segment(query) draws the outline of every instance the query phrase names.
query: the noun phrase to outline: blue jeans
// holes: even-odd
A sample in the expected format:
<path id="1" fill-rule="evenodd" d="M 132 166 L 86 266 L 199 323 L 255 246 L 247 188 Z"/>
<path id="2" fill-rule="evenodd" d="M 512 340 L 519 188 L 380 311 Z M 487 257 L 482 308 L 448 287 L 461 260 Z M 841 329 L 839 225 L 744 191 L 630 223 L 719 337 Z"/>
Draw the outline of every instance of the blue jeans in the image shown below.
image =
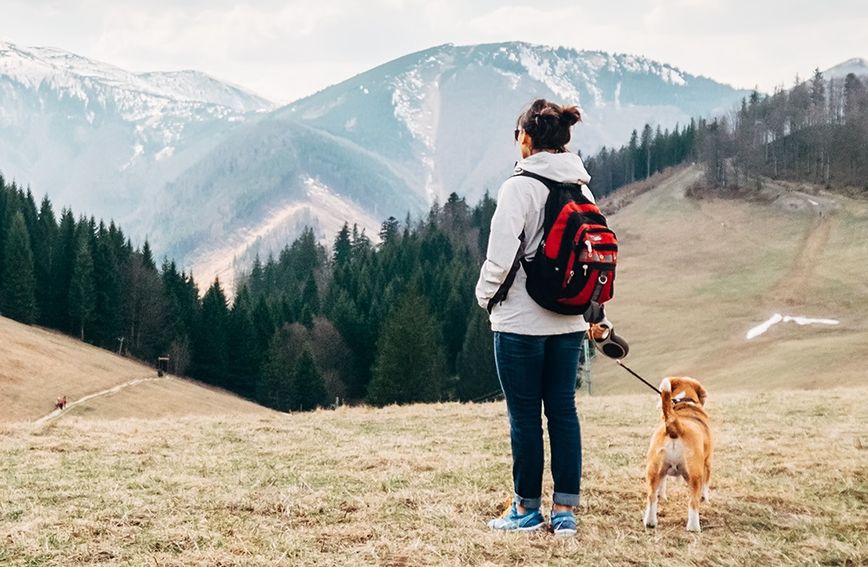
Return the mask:
<path id="1" fill-rule="evenodd" d="M 540 508 L 544 462 L 541 406 L 544 405 L 550 441 L 552 475 L 554 483 L 554 504 L 577 506 L 579 502 L 581 467 L 581 436 L 575 401 L 575 388 L 581 347 L 582 333 L 544 336 L 535 336 L 494 332 L 494 350 L 498 376 L 506 399 L 511 435 L 515 502 L 529 509 Z"/>

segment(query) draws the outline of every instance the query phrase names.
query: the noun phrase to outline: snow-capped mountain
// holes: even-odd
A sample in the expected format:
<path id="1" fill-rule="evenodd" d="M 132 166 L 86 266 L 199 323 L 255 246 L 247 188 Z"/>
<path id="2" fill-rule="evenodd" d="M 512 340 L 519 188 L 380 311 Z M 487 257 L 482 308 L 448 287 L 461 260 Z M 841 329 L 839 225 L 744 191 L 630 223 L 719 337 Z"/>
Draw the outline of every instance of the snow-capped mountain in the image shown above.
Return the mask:
<path id="1" fill-rule="evenodd" d="M 274 111 L 256 123 L 242 127 L 204 159 L 167 186 L 167 194 L 158 209 L 174 216 L 163 216 L 166 241 L 160 243 L 177 257 L 208 258 L 209 272 L 221 261 L 225 272 L 233 259 L 249 258 L 252 251 L 273 252 L 302 217 L 326 219 L 331 216 L 309 191 L 313 181 L 363 218 L 383 219 L 390 214 L 402 219 L 408 210 L 416 214 L 436 198 L 442 202 L 453 191 L 474 201 L 487 190 L 494 192 L 511 170 L 517 155 L 512 134 L 518 113 L 537 96 L 584 107 L 586 121 L 575 128 L 572 149 L 588 153 L 626 142 L 632 130 L 648 122 L 670 128 L 691 118 L 728 110 L 747 93 L 642 57 L 514 43 L 469 46 L 444 45 L 402 57 Z M 297 215 L 283 215 L 283 224 L 267 221 L 285 210 L 297 210 Z M 214 210 L 202 211 L 201 203 L 213 204 Z M 336 229 L 333 218 L 323 228 Z M 276 232 L 257 230 L 266 225 Z"/>
<path id="2" fill-rule="evenodd" d="M 136 240 L 148 235 L 156 251 L 193 266 L 198 278 L 206 281 L 219 272 L 230 280 L 233 262 L 245 263 L 257 250 L 264 255 L 281 247 L 306 224 L 316 226 L 326 239 L 347 219 L 373 232 L 384 217 L 422 212 L 432 201 L 456 192 L 473 201 L 496 188 L 509 173 L 518 154 L 511 137 L 517 114 L 537 96 L 584 107 L 586 121 L 575 128 L 572 149 L 587 153 L 626 142 L 631 132 L 648 122 L 670 128 L 689 119 L 730 109 L 746 93 L 643 57 L 514 43 L 467 46 L 443 45 L 396 59 L 275 111 L 265 99 L 197 72 L 135 73 L 54 48 L 26 48 L 0 42 L 0 168 L 6 177 L 31 185 L 38 194 L 48 192 L 57 206 L 69 205 L 88 214 L 117 218 Z"/>
<path id="3" fill-rule="evenodd" d="M 57 205 L 70 205 L 95 214 L 128 220 L 137 213 L 141 200 L 207 152 L 254 112 L 270 110 L 271 103 L 241 88 L 221 82 L 200 72 L 188 71 L 168 73 L 134 73 L 55 48 L 22 47 L 0 41 L 0 166 L 4 175 L 34 187 L 37 193 L 49 192 Z"/>

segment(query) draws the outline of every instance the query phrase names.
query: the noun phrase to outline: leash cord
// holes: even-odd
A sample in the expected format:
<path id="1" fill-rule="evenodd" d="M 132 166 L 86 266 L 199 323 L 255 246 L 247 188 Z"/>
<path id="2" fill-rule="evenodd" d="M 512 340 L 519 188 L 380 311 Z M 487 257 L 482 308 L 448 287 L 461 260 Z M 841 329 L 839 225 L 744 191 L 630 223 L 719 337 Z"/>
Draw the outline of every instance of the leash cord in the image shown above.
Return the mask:
<path id="1" fill-rule="evenodd" d="M 654 391 L 659 395 L 661 395 L 660 390 L 642 377 L 623 363 L 621 359 L 616 359 L 608 356 L 599 346 L 593 336 L 590 327 L 587 332 L 588 339 L 601 354 L 607 358 L 612 358 L 620 366 Z"/>

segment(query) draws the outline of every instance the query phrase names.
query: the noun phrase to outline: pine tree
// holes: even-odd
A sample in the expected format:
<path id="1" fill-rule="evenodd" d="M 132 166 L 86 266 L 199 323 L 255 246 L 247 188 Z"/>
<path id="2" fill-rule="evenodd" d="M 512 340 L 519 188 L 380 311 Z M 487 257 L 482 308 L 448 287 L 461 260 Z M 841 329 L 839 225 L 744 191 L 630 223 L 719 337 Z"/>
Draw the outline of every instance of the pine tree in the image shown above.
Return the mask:
<path id="1" fill-rule="evenodd" d="M 93 257 L 94 261 L 95 298 L 94 319 L 91 332 L 93 341 L 104 346 L 113 347 L 118 337 L 121 333 L 121 277 L 120 266 L 107 230 L 103 223 L 100 223 Z"/>
<path id="2" fill-rule="evenodd" d="M 477 307 L 470 315 L 467 332 L 461 353 L 458 358 L 458 380 L 456 388 L 456 393 L 459 400 L 466 401 L 471 401 L 497 392 L 500 388 L 494 359 L 493 338 L 485 312 Z"/>
<path id="3" fill-rule="evenodd" d="M 299 358 L 292 373 L 290 390 L 291 402 L 291 409 L 295 410 L 306 411 L 312 410 L 327 403 L 325 384 L 322 377 L 315 366 L 313 358 L 309 350 L 305 349 Z"/>
<path id="4" fill-rule="evenodd" d="M 40 324 L 49 325 L 53 323 L 51 316 L 52 306 L 52 295 L 54 284 L 52 277 L 52 264 L 58 229 L 56 220 L 50 200 L 46 196 L 41 203 L 36 229 L 36 236 L 32 244 L 34 260 L 34 270 L 36 281 L 36 298 Z"/>
<path id="5" fill-rule="evenodd" d="M 76 227 L 74 216 L 70 210 L 66 209 L 62 213 L 56 242 L 51 263 L 51 305 L 51 312 L 44 315 L 50 325 L 63 331 L 74 332 L 73 324 L 70 319 L 70 309 L 69 304 L 71 279 L 77 250 Z"/>
<path id="6" fill-rule="evenodd" d="M 227 335 L 228 343 L 228 369 L 230 376 L 229 389 L 246 397 L 253 397 L 257 389 L 260 355 L 254 327 L 249 292 L 245 286 L 237 292 L 233 306 L 229 314 Z"/>
<path id="7" fill-rule="evenodd" d="M 379 236 L 384 246 L 396 239 L 399 233 L 400 222 L 393 216 L 390 216 L 387 220 L 382 223 L 379 233 Z"/>
<path id="8" fill-rule="evenodd" d="M 85 330 L 91 321 L 93 316 L 96 304 L 96 295 L 94 277 L 94 266 L 91 245 L 92 236 L 88 223 L 82 221 L 77 228 L 74 260 L 72 266 L 72 271 L 69 290 L 69 314 L 73 323 L 77 326 L 81 340 L 85 340 Z"/>
<path id="9" fill-rule="evenodd" d="M 372 379 L 368 389 L 368 399 L 374 405 L 384 405 L 394 403 L 432 402 L 439 399 L 445 375 L 445 364 L 442 343 L 437 323 L 430 314 L 426 299 L 413 292 L 406 295 L 384 326 Z"/>
<path id="10" fill-rule="evenodd" d="M 257 398 L 260 403 L 279 411 L 289 411 L 292 403 L 291 390 L 292 373 L 294 368 L 294 352 L 287 346 L 291 335 L 288 326 L 284 326 L 275 333 L 270 343 L 262 377 L 257 394 Z"/>
<path id="11" fill-rule="evenodd" d="M 5 241 L 3 259 L 3 277 L 0 289 L 0 309 L 5 317 L 9 317 L 28 324 L 35 320 L 36 314 L 35 279 L 33 257 L 25 221 L 23 214 L 19 211 L 14 215 Z"/>
<path id="12" fill-rule="evenodd" d="M 348 224 L 345 222 L 343 226 L 336 236 L 335 239 L 333 249 L 333 261 L 336 266 L 344 266 L 352 259 L 352 242 L 350 238 L 350 232 Z"/>
<path id="13" fill-rule="evenodd" d="M 226 298 L 218 278 L 213 283 L 202 298 L 202 307 L 193 342 L 193 366 L 196 376 L 210 383 L 222 386 L 228 385 L 228 328 L 229 312 Z"/>

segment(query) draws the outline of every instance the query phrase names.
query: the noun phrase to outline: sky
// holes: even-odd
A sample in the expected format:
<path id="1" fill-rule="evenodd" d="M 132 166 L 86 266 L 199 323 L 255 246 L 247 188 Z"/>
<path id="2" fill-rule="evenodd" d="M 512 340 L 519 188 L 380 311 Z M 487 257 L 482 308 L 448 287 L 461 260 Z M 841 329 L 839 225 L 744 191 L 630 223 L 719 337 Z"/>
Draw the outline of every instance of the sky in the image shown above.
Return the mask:
<path id="1" fill-rule="evenodd" d="M 108 1 L 0 0 L 0 39 L 25 46 L 54 46 L 135 71 L 196 69 L 247 88 L 277 103 L 288 103 L 402 55 L 445 43 L 470 44 L 518 40 L 541 44 L 642 55 L 741 88 L 754 88 L 769 92 L 777 85 L 791 85 L 796 75 L 808 76 L 814 68 L 825 69 L 854 57 L 868 58 L 868 0 L 626 0 L 615 2 L 559 0 L 545 3 L 516 0 L 316 0 L 183 0 L 114 0 Z"/>

